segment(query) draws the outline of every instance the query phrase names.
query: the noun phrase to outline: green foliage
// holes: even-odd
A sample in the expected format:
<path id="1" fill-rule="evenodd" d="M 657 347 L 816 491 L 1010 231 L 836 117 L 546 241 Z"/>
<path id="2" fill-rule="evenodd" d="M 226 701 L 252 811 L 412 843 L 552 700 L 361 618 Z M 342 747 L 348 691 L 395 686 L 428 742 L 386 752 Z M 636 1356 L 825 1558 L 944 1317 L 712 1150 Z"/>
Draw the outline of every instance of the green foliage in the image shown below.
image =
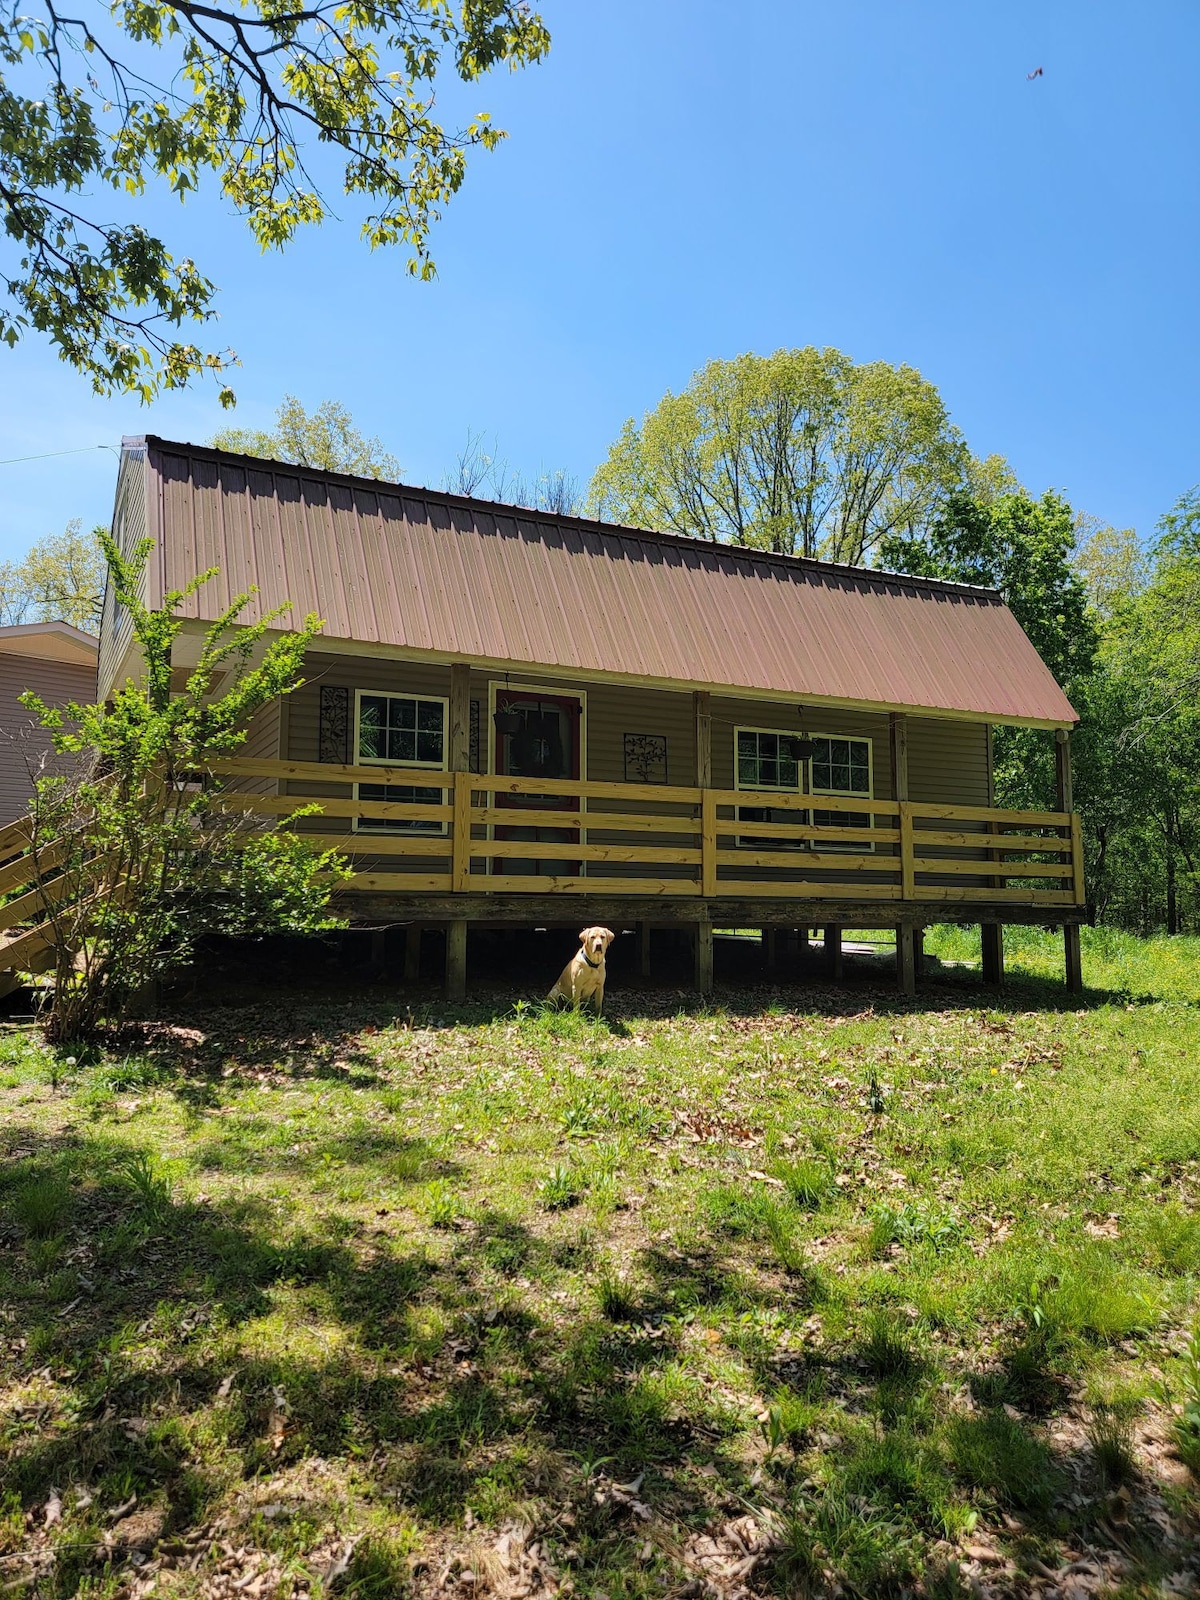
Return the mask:
<path id="1" fill-rule="evenodd" d="M 386 451 L 378 438 L 364 436 L 355 426 L 349 410 L 337 401 L 326 400 L 311 415 L 294 396 L 286 395 L 277 410 L 275 428 L 267 430 L 220 429 L 209 441 L 213 447 L 324 470 L 397 482 L 402 472 L 397 459 Z"/>
<path id="2" fill-rule="evenodd" d="M 104 528 L 96 528 L 85 536 L 80 519 L 72 519 L 61 534 L 51 535 L 35 543 L 20 561 L 0 564 L 0 626 L 60 620 L 92 632 L 98 631 L 104 592 L 104 559 L 99 540 Z"/>
<path id="3" fill-rule="evenodd" d="M 881 1199 L 870 1209 L 871 1227 L 869 1243 L 872 1254 L 879 1254 L 892 1243 L 908 1246 L 926 1244 L 937 1250 L 947 1249 L 959 1243 L 964 1236 L 964 1228 L 959 1218 L 950 1210 L 926 1199 L 915 1199 L 897 1203 Z"/>
<path id="4" fill-rule="evenodd" d="M 880 362 L 857 364 L 836 349 L 810 347 L 708 362 L 679 396 L 669 392 L 639 423 L 630 418 L 592 479 L 589 508 L 604 519 L 797 555 L 860 564 L 870 559 L 885 540 L 921 530 L 945 495 L 963 482 L 969 455 L 935 387 L 912 368 Z"/>
<path id="5" fill-rule="evenodd" d="M 119 0 L 92 23 L 48 5 L 30 16 L 12 0 L 0 3 L 0 65 L 12 73 L 0 86 L 0 196 L 14 265 L 1 275 L 0 338 L 12 346 L 31 328 L 46 336 L 101 394 L 130 391 L 147 400 L 206 371 L 222 374 L 236 358 L 229 351 L 205 351 L 173 330 L 212 319 L 215 288 L 191 260 L 175 260 L 162 241 L 137 224 L 108 221 L 109 205 L 83 205 L 78 194 L 138 194 L 156 184 L 184 198 L 206 181 L 217 185 L 263 248 L 285 246 L 302 226 L 325 220 L 329 207 L 308 166 L 318 146 L 342 164 L 339 190 L 363 207 L 362 235 L 370 247 L 399 244 L 410 250 L 409 271 L 430 278 L 429 229 L 463 182 L 469 150 L 494 148 L 503 136 L 484 112 L 449 132 L 435 113 L 436 84 L 446 56 L 457 79 L 470 86 L 495 65 L 518 67 L 542 59 L 550 39 L 538 15 L 511 0 L 471 0 L 460 7 L 423 0 L 344 5 L 323 0 L 301 11 L 264 4 L 194 8 L 165 0 Z"/>
<path id="6" fill-rule="evenodd" d="M 330 893 L 346 874 L 339 857 L 286 832 L 263 828 L 249 815 L 211 805 L 211 763 L 242 745 L 250 719 L 259 709 L 298 686 L 303 655 L 321 625 L 312 615 L 298 631 L 269 638 L 285 607 L 248 626 L 236 622 L 252 595 L 239 596 L 200 639 L 197 661 L 179 691 L 172 690 L 173 652 L 183 626 L 180 610 L 212 573 L 166 595 L 161 609 L 149 609 L 139 595 L 140 577 L 152 544 L 147 540 L 127 559 L 107 534 L 101 534 L 115 607 L 127 615 L 143 668 L 141 681 L 126 681 L 104 704 L 49 707 L 33 692 L 22 696 L 71 765 L 37 780 L 32 808 L 33 849 L 54 867 L 42 880 L 43 905 L 56 953 L 54 997 L 48 1032 L 56 1041 L 86 1038 L 104 1018 L 120 1017 L 143 987 L 187 960 L 203 935 L 309 932 L 333 925 L 326 909 Z"/>

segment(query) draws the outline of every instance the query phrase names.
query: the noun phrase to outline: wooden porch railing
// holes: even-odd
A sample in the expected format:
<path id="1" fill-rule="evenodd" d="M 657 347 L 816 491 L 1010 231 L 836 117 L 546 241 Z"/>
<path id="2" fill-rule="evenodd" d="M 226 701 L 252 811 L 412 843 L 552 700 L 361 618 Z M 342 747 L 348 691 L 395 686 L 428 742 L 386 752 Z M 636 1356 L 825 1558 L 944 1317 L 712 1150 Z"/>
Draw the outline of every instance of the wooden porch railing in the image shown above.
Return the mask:
<path id="1" fill-rule="evenodd" d="M 1071 813 L 662 785 L 504 777 L 399 766 L 359 766 L 232 758 L 214 765 L 227 784 L 213 799 L 214 806 L 265 817 L 284 817 L 315 800 L 324 812 L 298 824 L 323 844 L 365 860 L 349 887 L 362 891 L 409 893 L 473 893 L 786 898 L 1081 906 L 1085 896 L 1079 818 Z M 320 791 L 356 784 L 439 791 L 437 802 L 368 800 Z M 302 792 L 268 795 L 242 791 L 238 785 L 273 780 Z M 425 825 L 421 833 L 387 831 L 396 824 Z M 343 822 L 346 831 L 323 831 L 324 820 Z M 741 816 L 745 811 L 772 813 L 766 821 Z"/>

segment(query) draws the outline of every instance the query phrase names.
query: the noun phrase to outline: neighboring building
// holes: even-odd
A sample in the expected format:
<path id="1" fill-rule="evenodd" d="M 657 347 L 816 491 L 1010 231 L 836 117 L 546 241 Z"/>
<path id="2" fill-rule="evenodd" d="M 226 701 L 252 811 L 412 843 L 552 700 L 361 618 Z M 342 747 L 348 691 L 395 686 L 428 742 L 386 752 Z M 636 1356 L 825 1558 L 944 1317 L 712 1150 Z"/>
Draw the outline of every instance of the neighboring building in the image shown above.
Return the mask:
<path id="1" fill-rule="evenodd" d="M 14 820 L 27 810 L 32 791 L 32 775 L 51 753 L 51 739 L 19 701 L 20 694 L 33 690 L 52 706 L 63 706 L 70 702 L 89 703 L 95 700 L 97 676 L 97 638 L 62 620 L 0 627 L 0 824 Z"/>
<path id="2" fill-rule="evenodd" d="M 1071 814 L 1067 735 L 1076 713 L 996 592 L 781 556 L 306 469 L 149 438 L 125 441 L 113 531 L 126 550 L 148 531 L 155 543 L 145 582 L 150 604 L 211 566 L 220 574 L 187 601 L 176 666 L 191 665 L 202 628 L 240 592 L 256 586 L 247 621 L 284 602 L 326 619 L 301 690 L 257 718 L 242 757 L 226 769 L 245 806 L 275 816 L 314 796 L 326 806 L 312 828 L 353 854 L 359 871 L 346 900 L 355 921 L 446 927 L 451 989 L 461 990 L 467 923 L 631 921 L 660 924 L 695 928 L 699 983 L 710 979 L 712 926 L 825 927 L 835 970 L 842 925 L 896 927 L 901 984 L 911 987 L 923 923 L 950 918 L 984 923 L 988 971 L 999 978 L 1003 922 L 1063 923 L 1070 978 L 1076 983 L 1083 888 L 1078 822 Z M 993 808 L 990 731 L 997 723 L 1045 729 L 1059 749 L 1059 810 L 1013 814 Z M 99 650 L 101 693 L 135 669 L 128 632 L 109 605 Z"/>

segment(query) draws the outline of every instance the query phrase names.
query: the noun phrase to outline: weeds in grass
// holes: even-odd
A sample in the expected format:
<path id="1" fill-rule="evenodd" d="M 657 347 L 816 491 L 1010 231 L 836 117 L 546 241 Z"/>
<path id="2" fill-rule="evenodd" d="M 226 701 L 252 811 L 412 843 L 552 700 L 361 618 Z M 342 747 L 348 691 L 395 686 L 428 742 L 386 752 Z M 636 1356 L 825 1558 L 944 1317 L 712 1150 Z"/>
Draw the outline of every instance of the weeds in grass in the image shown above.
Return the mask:
<path id="1" fill-rule="evenodd" d="M 804 1159 L 795 1162 L 777 1161 L 771 1166 L 771 1175 L 782 1182 L 793 1203 L 800 1209 L 817 1211 L 834 1191 L 834 1175 L 828 1163 L 814 1159 Z"/>
<path id="2" fill-rule="evenodd" d="M 461 1198 L 446 1179 L 435 1179 L 427 1185 L 425 1192 L 425 1210 L 431 1227 L 441 1230 L 451 1230 L 463 1214 Z"/>
<path id="3" fill-rule="evenodd" d="M 154 1156 L 142 1149 L 123 1152 L 117 1164 L 117 1171 L 122 1185 L 129 1194 L 138 1210 L 150 1221 L 161 1221 L 171 1209 L 173 1187 L 170 1177 L 162 1171 Z"/>
<path id="4" fill-rule="evenodd" d="M 888 1246 L 895 1243 L 905 1247 L 927 1245 L 938 1251 L 948 1249 L 960 1243 L 965 1236 L 964 1225 L 955 1213 L 927 1200 L 906 1200 L 898 1204 L 885 1199 L 875 1202 L 870 1211 L 871 1228 L 868 1243 L 869 1252 L 875 1256 L 882 1255 Z"/>
<path id="5" fill-rule="evenodd" d="M 568 1209 L 580 1203 L 588 1186 L 586 1174 L 575 1165 L 557 1164 L 551 1167 L 545 1178 L 541 1180 L 538 1186 L 543 1207 L 551 1211 Z"/>
<path id="6" fill-rule="evenodd" d="M 1174 1412 L 1172 1424 L 1172 1440 L 1176 1453 L 1196 1478 L 1200 1480 L 1200 1324 L 1192 1330 L 1185 1346 L 1179 1373 L 1179 1389 L 1177 1394 L 1171 1385 L 1164 1385 L 1163 1396 L 1168 1405 L 1179 1408 Z"/>
<path id="7" fill-rule="evenodd" d="M 835 1571 L 853 1593 L 880 1597 L 894 1594 L 920 1563 L 919 1542 L 913 1531 L 905 1527 L 894 1513 L 851 1496 L 839 1487 L 828 1487 L 815 1494 L 800 1495 L 783 1515 L 764 1513 L 764 1520 L 773 1525 L 776 1547 L 772 1567 L 783 1593 L 804 1595 L 825 1587 L 826 1572 Z"/>
<path id="8" fill-rule="evenodd" d="M 879 1377 L 890 1377 L 913 1374 L 920 1369 L 921 1360 L 910 1325 L 898 1312 L 886 1309 L 876 1309 L 868 1313 L 864 1326 L 864 1335 L 859 1348 L 861 1357 L 870 1372 Z"/>
<path id="9" fill-rule="evenodd" d="M 983 1492 L 1000 1505 L 1042 1515 L 1048 1511 L 1059 1477 L 1048 1447 L 1025 1426 L 1000 1409 L 974 1416 L 953 1418 L 948 1427 L 947 1436 L 951 1462 L 958 1477 L 969 1486 Z"/>
<path id="10" fill-rule="evenodd" d="M 1106 1488 L 1115 1488 L 1133 1481 L 1138 1471 L 1133 1448 L 1133 1426 L 1142 1404 L 1140 1396 L 1132 1392 L 1118 1390 L 1094 1400 L 1087 1428 L 1087 1434 L 1096 1470 L 1102 1486 Z"/>
<path id="11" fill-rule="evenodd" d="M 72 1195 L 69 1183 L 63 1178 L 56 1176 L 44 1176 L 27 1181 L 16 1188 L 11 1201 L 13 1217 L 27 1235 L 33 1240 L 48 1240 L 61 1232 L 71 1208 Z"/>
<path id="12" fill-rule="evenodd" d="M 629 1281 L 610 1264 L 606 1264 L 595 1278 L 595 1292 L 597 1301 L 604 1316 L 615 1322 L 629 1321 L 634 1316 L 637 1304 L 636 1295 Z"/>

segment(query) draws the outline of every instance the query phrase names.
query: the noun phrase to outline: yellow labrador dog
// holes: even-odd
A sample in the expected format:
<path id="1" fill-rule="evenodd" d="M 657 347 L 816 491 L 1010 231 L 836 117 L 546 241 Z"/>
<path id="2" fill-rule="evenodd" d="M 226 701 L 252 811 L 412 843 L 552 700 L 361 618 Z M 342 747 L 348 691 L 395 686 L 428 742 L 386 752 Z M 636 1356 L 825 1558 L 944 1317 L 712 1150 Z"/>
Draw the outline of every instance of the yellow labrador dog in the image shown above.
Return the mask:
<path id="1" fill-rule="evenodd" d="M 593 1002 L 598 1016 L 602 1011 L 605 979 L 605 957 L 607 948 L 616 935 L 606 927 L 592 926 L 580 932 L 581 947 L 565 968 L 547 997 L 547 1002 L 567 1002 L 577 1010 L 585 1000 Z"/>

